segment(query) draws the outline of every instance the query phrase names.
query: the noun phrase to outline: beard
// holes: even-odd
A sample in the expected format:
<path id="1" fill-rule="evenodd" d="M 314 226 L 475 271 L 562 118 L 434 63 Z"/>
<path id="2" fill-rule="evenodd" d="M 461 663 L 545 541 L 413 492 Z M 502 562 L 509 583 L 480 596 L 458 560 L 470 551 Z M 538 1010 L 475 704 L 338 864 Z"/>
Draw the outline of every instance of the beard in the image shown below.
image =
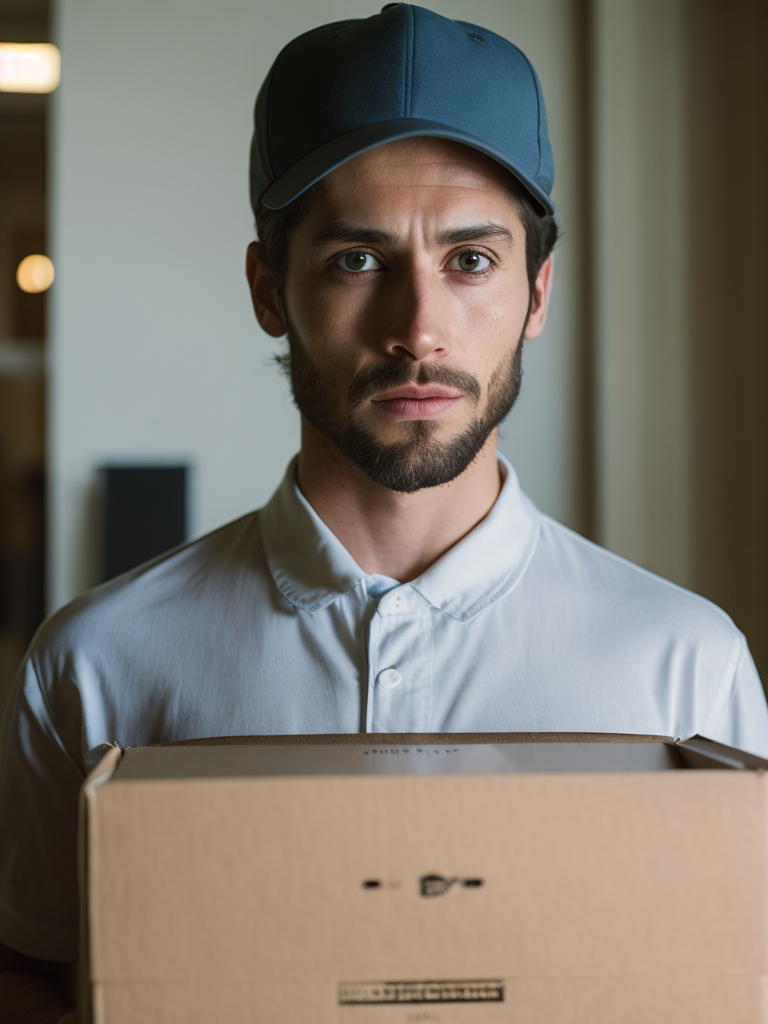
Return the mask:
<path id="1" fill-rule="evenodd" d="M 492 432 L 508 415 L 519 395 L 522 381 L 523 335 L 509 357 L 497 366 L 490 378 L 484 411 L 473 418 L 462 432 L 445 441 L 433 438 L 440 424 L 433 420 L 406 420 L 400 424 L 405 436 L 396 442 L 385 443 L 354 416 L 366 400 L 386 391 L 409 384 L 436 384 L 457 389 L 469 397 L 477 408 L 482 394 L 481 384 L 473 374 L 434 363 L 401 363 L 388 367 L 370 367 L 359 372 L 352 381 L 347 394 L 348 415 L 343 419 L 334 411 L 338 388 L 337 380 L 331 372 L 311 360 L 293 327 L 288 325 L 288 352 L 275 358 L 290 380 L 294 402 L 301 414 L 372 481 L 393 491 L 407 493 L 448 483 L 464 472 L 476 458 Z"/>

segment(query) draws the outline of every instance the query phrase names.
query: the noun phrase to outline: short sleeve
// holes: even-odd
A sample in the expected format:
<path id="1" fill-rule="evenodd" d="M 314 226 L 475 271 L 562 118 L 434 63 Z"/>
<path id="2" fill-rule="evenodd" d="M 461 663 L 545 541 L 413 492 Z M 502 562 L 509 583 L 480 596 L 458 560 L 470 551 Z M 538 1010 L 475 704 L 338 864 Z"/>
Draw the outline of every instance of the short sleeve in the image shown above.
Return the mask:
<path id="1" fill-rule="evenodd" d="M 732 667 L 724 681 L 720 697 L 702 730 L 704 736 L 730 746 L 768 759 L 768 707 L 764 690 L 754 662 L 744 637 L 740 636 L 739 646 L 732 662 Z"/>
<path id="2" fill-rule="evenodd" d="M 85 775 L 62 741 L 45 700 L 33 659 L 29 657 L 21 667 L 5 709 L 0 738 L 0 940 L 13 949 L 33 957 L 71 963 L 78 959 L 77 820 L 79 790 Z"/>

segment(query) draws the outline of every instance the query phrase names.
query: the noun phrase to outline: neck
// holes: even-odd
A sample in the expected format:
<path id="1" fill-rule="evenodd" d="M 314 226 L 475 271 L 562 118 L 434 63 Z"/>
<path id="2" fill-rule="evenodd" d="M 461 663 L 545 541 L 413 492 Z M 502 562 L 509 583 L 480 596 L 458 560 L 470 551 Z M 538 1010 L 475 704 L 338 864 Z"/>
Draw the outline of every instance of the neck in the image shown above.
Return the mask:
<path id="1" fill-rule="evenodd" d="M 496 455 L 497 431 L 493 432 L 473 463 L 458 477 L 449 483 L 408 494 L 395 492 L 371 481 L 323 435 L 303 419 L 301 449 L 298 460 L 298 484 L 305 498 L 366 574 L 380 574 L 404 583 L 416 578 L 468 533 L 488 514 L 499 494 L 501 482 Z"/>

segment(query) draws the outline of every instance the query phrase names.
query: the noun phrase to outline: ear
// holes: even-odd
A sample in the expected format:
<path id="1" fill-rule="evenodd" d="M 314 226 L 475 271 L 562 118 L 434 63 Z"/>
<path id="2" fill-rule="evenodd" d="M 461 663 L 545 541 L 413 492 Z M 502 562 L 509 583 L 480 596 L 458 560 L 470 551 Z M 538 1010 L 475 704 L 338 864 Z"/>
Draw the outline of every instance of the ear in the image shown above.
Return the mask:
<path id="1" fill-rule="evenodd" d="M 542 265 L 538 273 L 533 290 L 530 313 L 524 334 L 525 340 L 530 340 L 539 336 L 543 330 L 546 323 L 548 307 L 551 293 L 554 270 L 554 255 L 552 252 Z"/>
<path id="2" fill-rule="evenodd" d="M 259 242 L 253 242 L 248 246 L 246 258 L 246 273 L 256 317 L 259 324 L 266 333 L 273 337 L 279 337 L 285 334 L 287 329 L 283 307 L 277 287 L 271 272 L 259 258 Z"/>

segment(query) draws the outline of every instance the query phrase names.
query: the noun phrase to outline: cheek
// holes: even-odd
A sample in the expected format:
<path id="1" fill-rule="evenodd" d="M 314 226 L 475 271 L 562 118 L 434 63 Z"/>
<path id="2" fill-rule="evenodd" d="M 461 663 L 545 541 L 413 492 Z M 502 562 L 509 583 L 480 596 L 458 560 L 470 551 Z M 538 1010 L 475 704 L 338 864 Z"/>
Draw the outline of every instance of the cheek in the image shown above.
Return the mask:
<path id="1" fill-rule="evenodd" d="M 487 371 L 486 378 L 516 347 L 524 329 L 528 308 L 528 297 L 527 286 L 521 289 L 518 282 L 512 282 L 505 278 L 493 289 L 476 288 L 461 304 L 459 332 L 463 347 L 467 353 L 478 365 L 478 372 Z"/>
<path id="2" fill-rule="evenodd" d="M 351 288 L 347 289 L 335 288 L 326 279 L 307 274 L 299 281 L 287 280 L 285 291 L 286 304 L 289 320 L 308 349 L 328 354 L 332 358 L 342 360 L 345 353 L 359 345 L 365 333 L 366 324 L 376 320 L 370 307 L 370 300 L 363 295 L 364 289 Z"/>

